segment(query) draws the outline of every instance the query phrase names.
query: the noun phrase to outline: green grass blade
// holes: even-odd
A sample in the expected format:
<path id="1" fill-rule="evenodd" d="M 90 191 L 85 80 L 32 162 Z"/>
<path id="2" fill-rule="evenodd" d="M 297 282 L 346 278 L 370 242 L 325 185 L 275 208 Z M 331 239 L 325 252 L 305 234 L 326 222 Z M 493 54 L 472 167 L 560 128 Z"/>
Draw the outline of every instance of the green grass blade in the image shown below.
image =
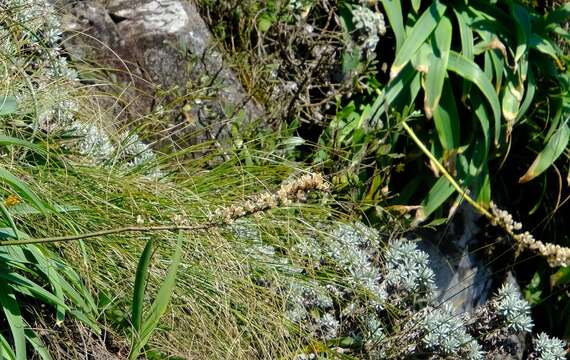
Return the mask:
<path id="1" fill-rule="evenodd" d="M 403 44 L 400 50 L 398 51 L 390 72 L 390 78 L 393 80 L 404 67 L 413 57 L 416 52 L 420 47 L 428 38 L 437 26 L 447 7 L 436 0 L 420 17 Z"/>
<path id="2" fill-rule="evenodd" d="M 15 346 L 16 360 L 27 360 L 26 349 L 25 324 L 17 301 L 13 289 L 8 282 L 3 279 L 0 279 L 0 287 L 3 291 L 0 291 L 0 303 L 2 307 L 11 331 Z"/>
<path id="3" fill-rule="evenodd" d="M 47 155 L 47 151 L 42 147 L 26 140 L 13 137 L 4 135 L 0 135 L 0 146 L 4 146 L 17 145 L 28 148 L 35 151 L 36 152 L 45 156 Z"/>
<path id="4" fill-rule="evenodd" d="M 434 121 L 440 142 L 445 150 L 451 150 L 459 147 L 460 141 L 460 129 L 459 131 L 460 121 L 459 114 L 457 109 L 455 97 L 448 78 L 446 78 L 443 87 L 442 98 L 440 103 L 433 113 L 434 117 Z"/>
<path id="5" fill-rule="evenodd" d="M 539 175 L 552 165 L 557 158 L 562 154 L 568 145 L 570 134 L 570 130 L 565 122 L 554 134 L 550 139 L 543 150 L 538 155 L 525 174 L 519 179 L 519 183 L 524 183 L 533 179 Z"/>
<path id="6" fill-rule="evenodd" d="M 400 50 L 406 38 L 405 26 L 404 26 L 402 9 L 400 0 L 382 0 L 382 4 L 393 32 L 395 36 L 396 42 L 396 53 Z"/>
<path id="7" fill-rule="evenodd" d="M 9 185 L 23 198 L 31 202 L 36 208 L 46 214 L 49 211 L 47 206 L 40 199 L 24 182 L 5 169 L 0 167 L 0 181 L 5 183 Z"/>
<path id="8" fill-rule="evenodd" d="M 65 298 L 62 286 L 63 280 L 60 274 L 59 274 L 49 258 L 44 254 L 35 246 L 27 246 L 26 249 L 32 256 L 36 266 L 52 287 L 53 293 L 60 301 L 56 306 L 56 324 L 58 325 L 62 324 L 65 318 L 66 308 L 61 304 L 65 304 Z"/>
<path id="9" fill-rule="evenodd" d="M 17 228 L 13 218 L 6 207 L 3 201 L 0 200 L 0 211 L 4 217 L 8 222 L 13 232 L 15 240 L 19 240 L 20 239 L 19 232 Z"/>
<path id="10" fill-rule="evenodd" d="M 470 81 L 478 87 L 489 103 L 492 109 L 493 115 L 495 122 L 495 144 L 498 145 L 500 141 L 501 129 L 501 105 L 494 88 L 492 84 L 483 72 L 474 62 L 467 59 L 458 53 L 451 51 L 450 53 L 448 67 L 449 70 Z"/>
<path id="11" fill-rule="evenodd" d="M 13 289 L 26 295 L 34 297 L 44 302 L 55 306 L 59 305 L 68 310 L 68 306 L 59 299 L 59 298 L 49 291 L 32 281 L 18 273 L 5 270 L 0 272 L 0 280 L 9 283 Z"/>
<path id="12" fill-rule="evenodd" d="M 425 113 L 428 118 L 432 117 L 434 109 L 437 108 L 441 97 L 444 81 L 447 75 L 447 68 L 452 36 L 452 25 L 450 20 L 446 17 L 441 19 L 434 32 L 432 40 L 432 51 L 431 63 L 425 79 L 425 92 L 424 107 Z"/>
<path id="13" fill-rule="evenodd" d="M 144 295 L 148 271 L 153 251 L 153 239 L 148 240 L 139 260 L 137 267 L 134 285 L 134 290 L 132 304 L 132 322 L 133 328 L 136 334 L 139 334 L 141 329 L 144 300 Z"/>
<path id="14" fill-rule="evenodd" d="M 0 95 L 0 116 L 15 113 L 17 109 L 17 100 L 16 98 L 12 96 Z"/>
<path id="15" fill-rule="evenodd" d="M 140 334 L 134 343 L 128 358 L 132 360 L 136 359 L 139 355 L 142 349 L 146 344 L 150 338 L 151 335 L 156 328 L 162 315 L 166 312 L 173 291 L 175 287 L 177 274 L 181 260 L 183 235 L 179 233 L 174 255 L 166 276 L 158 292 L 155 300 L 149 309 L 148 314 L 145 318 L 141 328 Z"/>

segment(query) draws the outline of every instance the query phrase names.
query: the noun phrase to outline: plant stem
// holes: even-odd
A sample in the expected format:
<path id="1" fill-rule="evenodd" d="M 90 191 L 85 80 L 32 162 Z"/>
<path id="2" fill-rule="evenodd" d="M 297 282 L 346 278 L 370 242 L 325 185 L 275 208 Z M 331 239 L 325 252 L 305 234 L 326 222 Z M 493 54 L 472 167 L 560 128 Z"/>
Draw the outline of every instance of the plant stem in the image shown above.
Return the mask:
<path id="1" fill-rule="evenodd" d="M 478 203 L 464 190 L 461 187 L 455 180 L 453 177 L 445 168 L 435 157 L 417 136 L 415 133 L 408 125 L 404 120 L 402 123 L 403 127 L 412 139 L 422 151 L 434 164 L 443 175 L 450 183 L 461 196 L 471 205 L 482 214 L 489 219 L 493 221 L 494 216 L 486 209 Z"/>
<path id="2" fill-rule="evenodd" d="M 179 225 L 142 226 L 130 226 L 110 229 L 82 234 L 56 237 L 32 239 L 12 240 L 0 241 L 0 246 L 35 244 L 61 242 L 81 240 L 98 237 L 109 235 L 131 232 L 145 232 L 168 231 L 190 231 L 205 230 L 219 225 L 212 223 L 207 223 L 205 224 L 195 225 L 191 226 Z"/>

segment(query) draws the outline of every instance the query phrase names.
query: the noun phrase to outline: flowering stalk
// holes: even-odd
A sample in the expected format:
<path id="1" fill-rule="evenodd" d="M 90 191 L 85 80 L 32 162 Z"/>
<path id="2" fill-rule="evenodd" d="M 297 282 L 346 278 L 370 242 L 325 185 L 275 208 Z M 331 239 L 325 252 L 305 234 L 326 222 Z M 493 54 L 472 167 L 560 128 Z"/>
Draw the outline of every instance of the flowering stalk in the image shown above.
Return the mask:
<path id="1" fill-rule="evenodd" d="M 507 211 L 498 208 L 492 202 L 490 206 L 491 212 L 486 209 L 469 195 L 454 179 L 445 168 L 425 146 L 410 127 L 403 120 L 402 125 L 412 139 L 462 197 L 478 211 L 483 215 L 488 218 L 493 225 L 500 227 L 515 240 L 521 249 L 527 249 L 536 252 L 545 257 L 551 267 L 566 266 L 570 265 L 570 248 L 564 247 L 557 245 L 536 240 L 528 231 L 522 233 L 522 224 L 514 221 L 512 217 Z"/>
<path id="2" fill-rule="evenodd" d="M 292 203 L 293 201 L 302 202 L 306 201 L 308 192 L 316 190 L 326 192 L 330 189 L 328 185 L 321 174 L 308 173 L 299 178 L 289 182 L 284 183 L 276 193 L 265 192 L 257 196 L 252 200 L 247 200 L 241 204 L 236 204 L 216 210 L 214 214 L 209 221 L 203 224 L 190 225 L 186 224 L 184 219 L 177 218 L 173 225 L 140 226 L 134 225 L 75 235 L 32 239 L 12 240 L 0 241 L 0 246 L 63 242 L 82 240 L 116 234 L 131 232 L 183 231 L 192 231 L 205 230 L 230 224 L 237 219 L 245 216 L 275 208 L 279 206 L 286 206 Z"/>

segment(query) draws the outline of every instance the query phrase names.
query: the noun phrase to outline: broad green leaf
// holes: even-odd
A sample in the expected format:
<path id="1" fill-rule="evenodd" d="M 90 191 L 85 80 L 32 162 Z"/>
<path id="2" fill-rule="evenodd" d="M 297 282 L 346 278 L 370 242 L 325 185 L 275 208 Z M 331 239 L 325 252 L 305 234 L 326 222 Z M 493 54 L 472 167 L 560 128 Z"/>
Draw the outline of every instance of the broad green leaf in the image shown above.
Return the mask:
<path id="1" fill-rule="evenodd" d="M 516 121 L 520 120 L 526 113 L 530 106 L 534 97 L 536 90 L 536 83 L 533 72 L 529 67 L 527 75 L 527 85 L 526 90 L 523 101 L 520 106 Z"/>
<path id="2" fill-rule="evenodd" d="M 0 182 L 3 182 L 9 185 L 23 198 L 31 202 L 36 208 L 44 213 L 48 213 L 48 208 L 30 188 L 21 180 L 5 169 L 0 167 Z"/>
<path id="3" fill-rule="evenodd" d="M 495 82 L 495 93 L 499 93 L 502 86 L 503 74 L 505 67 L 505 60 L 503 57 L 499 56 L 497 50 L 492 51 L 488 52 L 489 56 L 490 56 L 493 67 L 495 78 L 494 76 Z"/>
<path id="4" fill-rule="evenodd" d="M 9 283 L 3 279 L 0 279 L 0 288 L 2 289 L 0 292 L 0 303 L 2 307 L 12 334 L 13 339 L 15 346 L 16 360 L 27 360 L 26 348 L 25 325 L 20 309 L 13 290 Z"/>
<path id="5" fill-rule="evenodd" d="M 500 102 L 492 84 L 478 66 L 473 62 L 460 55 L 452 51 L 450 53 L 448 65 L 448 70 L 456 73 L 460 76 L 470 81 L 477 86 L 489 103 L 492 109 L 493 115 L 495 122 L 495 143 L 498 145 L 500 141 L 501 128 L 500 124 L 501 116 L 501 107 Z"/>
<path id="6" fill-rule="evenodd" d="M 4 336 L 0 335 L 0 359 L 5 360 L 16 360 L 16 355 L 13 350 L 10 346 L 8 342 L 4 337 Z"/>
<path id="7" fill-rule="evenodd" d="M 142 253 L 137 266 L 132 304 L 132 323 L 134 330 L 137 334 L 140 333 L 142 322 L 144 299 L 144 295 L 146 284 L 148 269 L 153 251 L 153 239 L 148 240 Z"/>
<path id="8" fill-rule="evenodd" d="M 12 96 L 0 95 L 0 116 L 3 115 L 7 115 L 16 112 L 17 108 L 17 102 L 16 98 Z"/>
<path id="9" fill-rule="evenodd" d="M 406 39 L 406 34 L 403 19 L 403 15 L 401 7 L 401 0 L 382 0 L 382 4 L 383 6 L 389 22 L 396 39 L 396 53 L 400 51 L 402 45 Z"/>
<path id="10" fill-rule="evenodd" d="M 471 101 L 474 115 L 478 120 L 480 124 L 483 135 L 482 141 L 484 141 L 483 145 L 484 151 L 484 162 L 486 160 L 490 145 L 490 123 L 491 117 L 484 103 L 479 94 L 473 94 L 471 97 Z"/>
<path id="11" fill-rule="evenodd" d="M 519 183 L 524 183 L 530 181 L 543 172 L 554 163 L 554 162 L 563 152 L 567 147 L 570 135 L 570 130 L 565 122 L 550 139 L 545 147 L 538 155 L 525 174 L 519 179 Z"/>
<path id="12" fill-rule="evenodd" d="M 137 359 L 142 349 L 147 343 L 158 324 L 160 319 L 167 309 L 173 291 L 176 283 L 176 279 L 179 265 L 180 265 L 182 252 L 182 243 L 184 238 L 182 234 L 178 234 L 178 238 L 174 254 L 166 276 L 158 292 L 156 297 L 143 321 L 140 332 L 135 340 L 128 358 L 131 360 Z"/>
<path id="13" fill-rule="evenodd" d="M 455 13 L 459 27 L 461 42 L 462 55 L 467 59 L 472 61 L 474 58 L 474 41 L 473 32 L 470 25 L 469 17 L 464 6 L 459 6 L 458 8 L 454 8 Z M 462 101 L 464 101 L 470 91 L 471 87 L 471 82 L 464 80 L 462 83 Z"/>
<path id="14" fill-rule="evenodd" d="M 432 62 L 433 52 L 432 47 L 428 43 L 424 43 L 418 50 L 413 57 L 411 61 L 413 67 L 419 72 L 425 74 L 429 72 L 431 63 Z"/>
<path id="15" fill-rule="evenodd" d="M 408 64 L 398 75 L 398 76 L 391 81 L 375 100 L 369 114 L 372 124 L 376 123 L 379 119 L 383 111 L 388 111 L 387 106 L 391 105 L 399 95 L 405 91 L 410 90 L 411 84 L 418 82 L 420 77 L 419 73 L 415 70 L 411 64 Z"/>
<path id="16" fill-rule="evenodd" d="M 510 136 L 511 131 L 518 116 L 520 104 L 523 99 L 523 93 L 522 84 L 519 84 L 520 79 L 509 69 L 507 71 L 508 75 L 507 82 L 506 86 L 504 87 L 502 101 L 502 114 L 506 121 L 506 127 L 507 135 Z"/>
<path id="17" fill-rule="evenodd" d="M 529 43 L 530 47 L 542 53 L 551 57 L 555 61 L 559 68 L 563 68 L 563 67 L 558 56 L 561 52 L 553 43 L 537 34 L 533 33 L 530 38 L 530 42 Z"/>
<path id="18" fill-rule="evenodd" d="M 447 75 L 447 68 L 452 36 L 452 25 L 450 20 L 446 17 L 441 19 L 434 32 L 432 39 L 432 51 L 431 62 L 429 70 L 425 76 L 425 92 L 424 107 L 425 113 L 428 119 L 432 117 L 434 111 L 438 106 L 441 97 L 444 81 Z"/>
<path id="19" fill-rule="evenodd" d="M 398 51 L 390 72 L 390 78 L 394 79 L 398 74 L 411 59 L 422 44 L 426 41 L 433 31 L 443 15 L 447 7 L 436 0 L 420 17 L 403 44 L 400 50 Z"/>
<path id="20" fill-rule="evenodd" d="M 516 67 L 521 58 L 526 54 L 528 45 L 529 39 L 531 35 L 531 22 L 530 15 L 525 7 L 518 4 L 514 4 L 512 11 L 513 16 L 515 19 L 515 26 L 516 30 L 517 44 L 514 61 Z"/>
<path id="21" fill-rule="evenodd" d="M 447 77 L 443 86 L 442 98 L 440 103 L 433 113 L 435 126 L 438 134 L 439 139 L 444 149 L 447 150 L 458 148 L 460 143 L 460 133 L 459 128 L 460 124 L 460 120 L 456 104 L 456 102 L 450 82 Z"/>
<path id="22" fill-rule="evenodd" d="M 438 179 L 422 202 L 420 209 L 416 213 L 416 217 L 415 222 L 421 222 L 428 218 L 434 211 L 441 207 L 442 204 L 453 194 L 455 190 L 448 180 L 443 176 Z"/>
<path id="23" fill-rule="evenodd" d="M 35 332 L 30 329 L 26 329 L 25 332 L 26 337 L 28 341 L 32 346 L 39 357 L 44 360 L 51 360 L 52 358 L 49 352 L 49 351 L 42 342 Z"/>
<path id="24" fill-rule="evenodd" d="M 475 190 L 477 202 L 488 205 L 491 200 L 491 184 L 490 177 L 487 164 L 484 164 L 483 171 L 480 176 L 481 181 L 479 185 L 478 189 Z"/>

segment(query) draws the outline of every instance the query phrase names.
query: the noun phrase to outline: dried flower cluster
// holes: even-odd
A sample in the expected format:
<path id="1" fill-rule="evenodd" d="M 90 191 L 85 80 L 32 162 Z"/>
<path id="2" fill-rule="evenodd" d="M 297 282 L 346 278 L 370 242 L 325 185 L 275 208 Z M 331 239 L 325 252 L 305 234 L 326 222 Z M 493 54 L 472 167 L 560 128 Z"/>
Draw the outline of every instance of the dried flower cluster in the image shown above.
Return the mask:
<path id="1" fill-rule="evenodd" d="M 517 232 L 522 230 L 522 224 L 514 221 L 512 215 L 505 210 L 499 209 L 492 201 L 490 205 L 491 212 L 494 217 L 492 221 L 494 225 L 499 226 L 509 233 L 512 237 L 523 249 L 527 249 L 538 253 L 545 257 L 551 267 L 566 266 L 570 265 L 570 248 L 560 246 L 555 244 L 547 243 L 537 240 L 528 231 L 524 232 Z"/>
<path id="2" fill-rule="evenodd" d="M 313 174 L 306 174 L 294 180 L 284 183 L 276 193 L 270 192 L 264 192 L 253 199 L 247 200 L 239 204 L 234 204 L 228 207 L 224 207 L 216 210 L 212 216 L 211 221 L 219 221 L 223 223 L 230 224 L 238 218 L 251 214 L 267 210 L 281 206 L 288 206 L 294 201 L 305 201 L 309 192 L 315 190 L 326 192 L 329 191 L 329 185 L 324 179 L 322 175 L 317 173 Z"/>

